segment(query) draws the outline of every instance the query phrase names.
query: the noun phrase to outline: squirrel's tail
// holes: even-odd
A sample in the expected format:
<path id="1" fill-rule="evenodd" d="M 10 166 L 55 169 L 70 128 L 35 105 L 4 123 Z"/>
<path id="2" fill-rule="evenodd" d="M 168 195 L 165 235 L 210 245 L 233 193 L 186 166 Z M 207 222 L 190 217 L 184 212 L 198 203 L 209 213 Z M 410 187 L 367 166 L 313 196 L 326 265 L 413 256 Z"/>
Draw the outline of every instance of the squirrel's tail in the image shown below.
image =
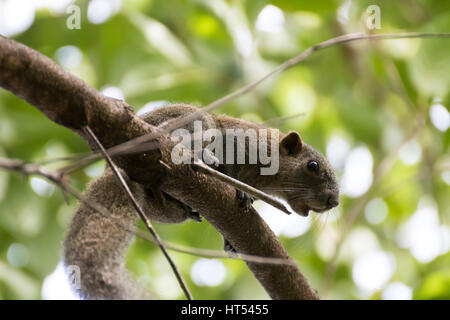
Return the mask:
<path id="1" fill-rule="evenodd" d="M 73 218 L 64 245 L 64 258 L 66 267 L 73 266 L 80 271 L 79 280 L 75 289 L 80 296 L 85 299 L 139 299 L 149 297 L 148 293 L 137 285 L 135 280 L 125 268 L 127 250 L 133 237 L 133 232 L 136 227 L 137 215 L 131 208 L 130 201 L 117 183 L 111 170 L 106 170 L 104 174 L 90 185 L 85 193 L 86 200 L 91 200 L 100 204 L 108 210 L 113 219 L 107 217 L 91 209 L 82 203 Z"/>

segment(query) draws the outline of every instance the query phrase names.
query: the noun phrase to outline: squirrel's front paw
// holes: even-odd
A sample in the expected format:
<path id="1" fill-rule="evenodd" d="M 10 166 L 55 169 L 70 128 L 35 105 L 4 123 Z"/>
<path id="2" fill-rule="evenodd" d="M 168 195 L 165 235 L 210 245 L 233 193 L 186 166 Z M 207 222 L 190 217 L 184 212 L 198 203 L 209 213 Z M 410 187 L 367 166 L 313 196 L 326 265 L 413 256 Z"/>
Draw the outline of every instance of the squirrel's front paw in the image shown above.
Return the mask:
<path id="1" fill-rule="evenodd" d="M 235 254 L 237 253 L 236 249 L 224 238 L 223 237 L 224 245 L 224 251 L 228 253 Z"/>
<path id="2" fill-rule="evenodd" d="M 202 219 L 199 213 L 195 211 L 190 207 L 183 203 L 182 204 L 183 208 L 185 211 L 189 219 L 199 222 L 202 222 Z"/>
<path id="3" fill-rule="evenodd" d="M 255 199 L 248 194 L 238 189 L 236 189 L 236 196 L 239 202 L 239 205 L 240 207 L 245 209 L 245 211 L 249 211 L 253 204 L 254 200 Z"/>
<path id="4" fill-rule="evenodd" d="M 148 188 L 153 196 L 153 198 L 162 206 L 160 207 L 165 207 L 166 205 L 166 197 L 165 195 L 159 187 L 151 186 Z"/>

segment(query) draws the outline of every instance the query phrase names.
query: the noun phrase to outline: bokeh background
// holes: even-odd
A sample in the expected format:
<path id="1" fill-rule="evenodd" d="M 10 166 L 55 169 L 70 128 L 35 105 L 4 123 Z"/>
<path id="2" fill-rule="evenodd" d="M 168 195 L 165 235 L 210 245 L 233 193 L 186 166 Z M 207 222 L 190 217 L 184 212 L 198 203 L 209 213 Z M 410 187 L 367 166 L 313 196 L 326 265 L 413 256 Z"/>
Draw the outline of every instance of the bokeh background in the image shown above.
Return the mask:
<path id="1" fill-rule="evenodd" d="M 256 203 L 257 209 L 275 231 L 304 274 L 324 299 L 450 299 L 450 180 L 449 131 L 450 39 L 412 39 L 353 43 L 320 51 L 301 64 L 273 77 L 253 91 L 221 108 L 218 112 L 259 122 L 268 121 L 284 131 L 297 130 L 307 142 L 323 152 L 337 171 L 341 186 L 341 206 L 329 213 L 307 217 L 287 216 L 262 203 Z M 450 32 L 450 2 L 418 0 L 386 1 L 199 0 L 103 0 L 81 1 L 55 0 L 0 0 L 0 32 L 41 52 L 106 95 L 126 100 L 138 112 L 145 112 L 169 102 L 183 102 L 204 105 L 263 75 L 280 63 L 316 43 L 349 32 L 367 31 L 364 14 L 369 5 L 379 5 L 382 33 L 402 31 Z M 72 199 L 67 205 L 60 191 L 40 178 L 0 171 L 0 299 L 73 299 L 60 262 L 62 239 L 77 203 Z M 51 122 L 37 110 L 5 90 L 0 90 L 0 156 L 36 162 L 88 151 L 86 143 L 72 132 Z M 267 295 L 243 262 L 207 259 L 178 253 L 171 253 L 196 299 L 267 299 Z M 182 299 L 182 293 L 162 253 L 152 244 L 137 238 L 130 249 L 127 264 L 137 277 L 162 299 Z M 217 231 L 204 222 L 156 226 L 163 239 L 186 246 L 222 250 L 222 241 Z M 74 183 L 81 191 L 88 181 L 101 174 L 105 163 L 99 162 L 73 174 Z M 80 7 L 81 29 L 68 30 L 66 23 L 70 15 L 65 11 L 72 2 Z M 284 122 L 277 118 L 296 116 Z"/>

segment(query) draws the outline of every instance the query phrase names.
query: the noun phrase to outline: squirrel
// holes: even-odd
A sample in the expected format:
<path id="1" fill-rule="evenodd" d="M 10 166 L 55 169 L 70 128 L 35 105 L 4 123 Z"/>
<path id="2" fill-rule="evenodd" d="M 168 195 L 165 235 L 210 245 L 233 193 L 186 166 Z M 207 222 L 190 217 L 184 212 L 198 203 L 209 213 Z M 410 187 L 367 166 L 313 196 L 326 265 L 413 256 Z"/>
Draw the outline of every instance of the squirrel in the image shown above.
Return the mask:
<path id="1" fill-rule="evenodd" d="M 108 209 L 113 219 L 104 216 L 81 203 L 71 222 L 64 244 L 64 262 L 66 266 L 76 265 L 80 271 L 80 282 L 76 292 L 84 299 L 148 299 L 151 295 L 138 285 L 125 266 L 126 254 L 133 237 L 131 232 L 135 230 L 138 216 L 126 194 L 122 190 L 111 169 L 107 168 L 101 176 L 90 184 L 85 192 L 85 199 L 95 201 Z M 309 210 L 321 213 L 339 205 L 339 192 L 337 179 L 333 169 L 321 153 L 302 141 L 299 134 L 294 131 L 284 134 L 275 129 L 265 128 L 278 136 L 279 166 L 277 174 L 265 175 L 260 174 L 261 164 L 250 164 L 246 162 L 242 164 L 219 163 L 218 170 L 249 185 L 286 201 L 294 212 L 307 217 Z M 149 219 L 164 223 L 181 223 L 189 219 L 201 221 L 200 214 L 154 186 L 145 186 L 133 181 L 122 172 L 133 193 Z M 176 104 L 162 107 L 140 116 L 149 124 L 163 128 L 164 126 L 201 109 L 185 104 Z M 224 115 L 215 115 L 204 112 L 199 119 L 204 129 L 216 128 L 221 131 L 232 129 L 264 129 L 263 125 L 254 123 Z M 253 198 L 237 190 L 237 198 L 241 201 L 243 206 L 251 205 Z M 182 128 L 194 133 L 194 124 L 190 122 Z M 224 238 L 224 250 L 234 250 L 228 242 Z M 245 149 L 247 154 L 250 143 L 246 142 Z M 233 152 L 234 159 L 238 156 L 237 152 Z M 225 146 L 224 157 L 228 153 Z"/>

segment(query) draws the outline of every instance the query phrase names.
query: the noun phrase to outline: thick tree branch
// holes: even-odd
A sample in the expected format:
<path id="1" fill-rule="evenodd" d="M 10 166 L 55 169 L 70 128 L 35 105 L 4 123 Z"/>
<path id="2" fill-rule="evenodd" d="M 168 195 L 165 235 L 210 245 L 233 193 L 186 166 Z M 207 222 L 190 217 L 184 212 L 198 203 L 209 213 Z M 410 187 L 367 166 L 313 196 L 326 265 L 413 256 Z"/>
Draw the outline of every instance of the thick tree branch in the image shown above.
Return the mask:
<path id="1" fill-rule="evenodd" d="M 64 71 L 52 61 L 35 51 L 12 40 L 0 36 L 0 85 L 30 103 L 40 110 L 49 118 L 59 124 L 65 126 L 78 133 L 88 142 L 88 138 L 82 133 L 83 126 L 89 126 L 105 147 L 110 147 L 141 135 L 156 132 L 157 128 L 152 127 L 137 117 L 126 103 L 105 97 L 100 93 L 75 77 Z M 119 165 L 134 180 L 147 185 L 160 184 L 161 189 L 193 208 L 197 209 L 232 245 L 238 252 L 254 255 L 290 259 L 276 236 L 254 210 L 247 214 L 239 207 L 234 188 L 203 174 L 193 171 L 190 166 L 171 166 L 170 170 L 159 163 L 160 158 L 166 163 L 170 163 L 170 152 L 173 144 L 168 138 L 159 138 L 160 148 L 140 155 L 129 155 L 115 158 Z M 318 295 L 296 267 L 291 265 L 268 265 L 248 263 L 249 267 L 273 299 L 318 299 Z M 91 145 L 92 150 L 97 149 Z"/>
<path id="2" fill-rule="evenodd" d="M 129 105 L 122 101 L 106 97 L 84 82 L 65 71 L 52 60 L 32 49 L 10 39 L 0 36 L 0 86 L 8 90 L 37 108 L 53 121 L 72 130 L 90 142 L 81 128 L 88 125 L 107 149 L 141 135 L 151 133 L 156 129 L 149 125 L 134 114 L 133 110 Z M 136 155 L 118 158 L 121 167 L 130 167 L 129 173 L 130 177 L 139 176 L 149 180 L 154 177 L 148 175 L 158 163 L 159 155 L 156 151 L 149 155 Z M 96 145 L 90 145 L 91 149 L 96 150 Z"/>

